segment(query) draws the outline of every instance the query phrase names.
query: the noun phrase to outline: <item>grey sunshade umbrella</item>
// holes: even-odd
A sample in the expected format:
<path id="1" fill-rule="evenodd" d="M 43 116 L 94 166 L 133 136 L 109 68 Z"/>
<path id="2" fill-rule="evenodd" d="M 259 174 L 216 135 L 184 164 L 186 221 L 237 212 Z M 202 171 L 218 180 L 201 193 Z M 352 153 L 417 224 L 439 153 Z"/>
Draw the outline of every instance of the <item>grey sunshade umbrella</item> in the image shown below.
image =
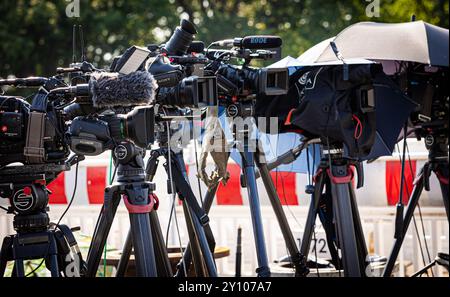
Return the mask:
<path id="1" fill-rule="evenodd" d="M 373 60 L 391 60 L 416 62 L 434 66 L 449 66 L 449 30 L 420 21 L 404 23 L 385 23 L 363 22 L 357 23 L 348 27 L 339 33 L 333 40 L 344 59 L 348 59 L 361 58 Z M 336 56 L 329 44 L 318 54 L 316 62 L 325 62 L 337 60 Z"/>

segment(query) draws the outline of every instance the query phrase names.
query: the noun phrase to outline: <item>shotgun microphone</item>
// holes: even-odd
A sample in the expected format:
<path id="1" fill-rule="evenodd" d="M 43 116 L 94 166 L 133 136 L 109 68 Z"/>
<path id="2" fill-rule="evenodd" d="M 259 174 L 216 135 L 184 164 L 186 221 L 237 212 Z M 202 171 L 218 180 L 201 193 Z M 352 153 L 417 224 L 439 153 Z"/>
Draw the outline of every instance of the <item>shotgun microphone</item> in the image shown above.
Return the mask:
<path id="1" fill-rule="evenodd" d="M 222 47 L 236 47 L 250 49 L 268 49 L 277 48 L 282 45 L 282 40 L 279 36 L 256 35 L 253 36 L 239 37 L 232 39 L 227 39 L 219 41 L 212 43 L 212 45 Z"/>
<path id="2" fill-rule="evenodd" d="M 100 108 L 105 107 L 146 105 L 149 104 L 154 100 L 157 88 L 158 88 L 156 81 L 150 73 L 146 71 L 136 71 L 125 75 L 117 73 L 99 72 L 92 74 L 90 79 L 89 84 L 93 105 Z"/>
<path id="3" fill-rule="evenodd" d="M 150 104 L 154 99 L 158 86 L 156 81 L 150 73 L 146 71 L 137 71 L 127 74 L 122 74 L 115 72 L 96 72 L 92 73 L 88 84 L 79 84 L 74 86 L 58 88 L 51 90 L 49 94 L 67 95 L 75 97 L 89 97 L 94 107 L 99 108 L 118 107 L 144 105 Z"/>

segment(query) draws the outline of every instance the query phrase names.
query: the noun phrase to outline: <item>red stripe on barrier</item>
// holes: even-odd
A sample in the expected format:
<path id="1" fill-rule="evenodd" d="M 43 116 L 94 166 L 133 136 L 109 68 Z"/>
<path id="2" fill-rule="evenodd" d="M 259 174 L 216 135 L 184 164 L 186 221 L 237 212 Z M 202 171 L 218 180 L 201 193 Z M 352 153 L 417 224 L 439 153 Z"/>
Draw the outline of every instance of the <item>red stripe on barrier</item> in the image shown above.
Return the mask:
<path id="1" fill-rule="evenodd" d="M 298 199 L 296 191 L 296 173 L 290 172 L 278 172 L 274 171 L 276 172 L 271 172 L 271 176 L 274 182 L 280 201 L 282 205 L 299 205 Z"/>
<path id="2" fill-rule="evenodd" d="M 86 177 L 88 197 L 89 204 L 103 204 L 104 198 L 104 191 L 106 187 L 106 178 L 107 166 L 97 166 L 95 167 L 86 167 Z"/>
<path id="3" fill-rule="evenodd" d="M 216 197 L 217 197 L 217 205 L 243 205 L 243 201 L 240 190 L 240 178 L 241 170 L 238 164 L 228 164 L 228 170 L 230 174 L 230 178 L 225 186 L 222 184 L 219 185 Z"/>
<path id="4" fill-rule="evenodd" d="M 49 195 L 49 203 L 52 204 L 66 204 L 68 203 L 67 198 L 65 192 L 65 176 L 64 172 L 63 172 L 58 175 L 58 177 L 47 185 L 48 189 L 53 193 Z"/>
<path id="5" fill-rule="evenodd" d="M 386 189 L 386 193 L 388 205 L 394 205 L 398 203 L 400 191 L 401 173 L 401 161 L 386 161 L 386 171 L 385 175 Z M 416 170 L 416 161 L 412 159 L 410 167 L 408 162 L 405 165 L 404 190 L 403 188 L 403 200 L 402 198 L 404 204 L 408 203 L 410 193 L 412 192 L 414 179 Z"/>

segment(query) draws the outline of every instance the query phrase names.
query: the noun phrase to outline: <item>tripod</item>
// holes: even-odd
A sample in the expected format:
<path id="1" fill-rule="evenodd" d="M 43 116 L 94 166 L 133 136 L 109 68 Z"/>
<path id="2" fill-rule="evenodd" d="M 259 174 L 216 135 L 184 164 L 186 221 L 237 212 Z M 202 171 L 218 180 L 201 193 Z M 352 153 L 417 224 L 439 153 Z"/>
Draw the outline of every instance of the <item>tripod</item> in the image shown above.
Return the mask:
<path id="1" fill-rule="evenodd" d="M 192 260 L 196 276 L 204 276 L 217 277 L 217 272 L 213 256 L 215 245 L 214 237 L 208 223 L 209 219 L 203 209 L 201 209 L 189 184 L 186 169 L 182 152 L 180 149 L 176 152 L 169 149 L 166 129 L 166 125 L 162 125 L 161 130 L 157 135 L 160 148 L 152 150 L 146 168 L 146 176 L 147 180 L 152 181 L 156 173 L 160 157 L 164 157 L 166 161 L 164 166 L 168 176 L 174 179 L 169 181 L 169 192 L 173 188 L 178 194 L 181 200 L 190 241 L 184 255 L 188 261 L 181 261 L 177 266 L 177 276 L 187 276 L 190 268 L 191 259 Z M 118 267 L 118 275 L 122 275 L 126 269 L 133 244 L 130 238 L 132 232 L 129 232 L 124 246 L 123 251 Z M 161 265 L 161 272 L 168 272 L 167 265 Z M 163 275 L 168 276 L 172 275 L 170 270 L 170 274 L 166 273 Z M 160 249 L 165 249 L 165 246 L 161 246 Z"/>
<path id="2" fill-rule="evenodd" d="M 93 238 L 89 248 L 87 259 L 87 269 L 86 276 L 94 277 L 97 271 L 105 244 L 119 203 L 122 195 L 125 204 L 129 213 L 131 229 L 131 239 L 134 245 L 135 253 L 136 270 L 137 276 L 156 276 L 157 273 L 152 232 L 161 232 L 158 225 L 152 224 L 149 214 L 153 211 L 156 199 L 153 193 L 155 187 L 152 183 L 145 181 L 144 166 L 143 155 L 145 151 L 128 142 L 121 142 L 114 148 L 114 160 L 117 165 L 117 181 L 105 189 L 104 198 L 104 203 L 95 228 Z"/>
<path id="3" fill-rule="evenodd" d="M 323 147 L 323 156 L 315 177 L 314 193 L 312 195 L 300 251 L 303 256 L 308 254 L 314 229 L 316 218 L 322 205 L 326 205 L 332 208 L 327 210 L 333 213 L 334 231 L 331 225 L 333 222 L 329 222 L 330 228 L 325 228 L 327 235 L 327 240 L 334 263 L 339 270 L 343 268 L 345 276 L 356 277 L 365 276 L 366 263 L 368 254 L 354 192 L 352 185 L 353 173 L 350 166 L 355 165 L 358 172 L 358 187 L 362 186 L 363 182 L 362 173 L 362 169 L 358 163 L 353 163 L 343 157 L 343 153 L 342 146 Z M 337 243 L 342 255 L 341 260 L 336 249 L 333 244 L 337 236 Z"/>
<path id="4" fill-rule="evenodd" d="M 0 276 L 3 278 L 8 261 L 14 261 L 12 276 L 25 278 L 24 260 L 44 259 L 47 268 L 50 272 L 52 277 L 69 276 L 80 276 L 83 266 L 81 254 L 71 229 L 65 225 L 50 224 L 47 212 L 48 208 L 48 197 L 49 191 L 46 186 L 46 182 L 55 178 L 60 171 L 67 170 L 65 165 L 28 165 L 24 166 L 12 166 L 2 170 L 0 177 L 0 193 L 2 197 L 10 197 L 11 205 L 8 213 L 14 213 L 13 227 L 18 233 L 4 238 L 0 254 Z M 46 167 L 47 173 L 37 173 L 42 167 Z M 72 251 L 74 258 L 69 255 Z"/>
<path id="5" fill-rule="evenodd" d="M 435 174 L 439 181 L 440 187 L 448 221 L 450 222 L 450 216 L 448 191 L 449 177 L 448 148 L 448 139 L 443 135 L 437 135 L 429 134 L 426 138 L 426 146 L 429 152 L 428 160 L 421 169 L 414 182 L 414 187 L 409 200 L 402 222 L 401 226 L 395 226 L 400 230 L 396 233 L 394 243 L 387 263 L 383 272 L 383 276 L 391 276 L 394 266 L 402 245 L 405 236 L 422 192 L 423 190 L 430 191 L 430 179 L 431 173 Z"/>
<path id="6" fill-rule="evenodd" d="M 270 174 L 270 170 L 276 167 L 276 165 L 269 167 L 264 158 L 264 153 L 257 148 L 251 147 L 250 140 L 253 125 L 251 123 L 243 127 L 236 127 L 234 133 L 235 141 L 242 158 L 242 167 L 243 173 L 242 180 L 242 186 L 247 188 L 257 255 L 258 261 L 257 275 L 263 277 L 270 276 L 262 222 L 258 191 L 257 192 L 256 178 L 261 177 L 263 181 L 278 222 L 289 252 L 295 269 L 295 276 L 305 276 L 309 271 L 306 265 L 305 259 L 299 251 L 293 235 L 291 231 Z M 230 109 L 239 112 L 228 115 L 233 117 L 242 116 L 245 124 L 249 120 L 253 119 L 251 103 L 240 103 L 245 106 Z M 204 211 L 208 214 L 213 203 L 219 184 L 219 182 L 209 188 L 204 198 L 203 207 Z M 287 157 L 290 159 L 297 157 L 301 151 L 300 148 Z M 183 260 L 189 264 L 188 249 Z M 280 164 L 287 160 L 279 160 Z M 258 169 L 258 171 L 255 170 L 255 164 Z"/>

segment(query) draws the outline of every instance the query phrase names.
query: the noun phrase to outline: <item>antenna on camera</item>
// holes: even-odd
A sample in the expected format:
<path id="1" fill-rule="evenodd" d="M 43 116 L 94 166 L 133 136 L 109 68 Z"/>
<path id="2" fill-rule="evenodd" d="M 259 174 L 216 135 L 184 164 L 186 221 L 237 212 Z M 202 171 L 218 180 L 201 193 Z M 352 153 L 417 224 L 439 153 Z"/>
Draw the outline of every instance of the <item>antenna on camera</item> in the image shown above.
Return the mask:
<path id="1" fill-rule="evenodd" d="M 73 53 L 72 58 L 72 63 L 75 63 L 76 61 L 76 25 L 73 25 L 72 38 L 72 51 L 73 49 L 72 55 Z"/>
<path id="2" fill-rule="evenodd" d="M 83 30 L 82 25 L 79 25 L 80 36 L 81 50 L 81 61 L 86 61 L 86 57 L 85 53 L 84 42 Z"/>

